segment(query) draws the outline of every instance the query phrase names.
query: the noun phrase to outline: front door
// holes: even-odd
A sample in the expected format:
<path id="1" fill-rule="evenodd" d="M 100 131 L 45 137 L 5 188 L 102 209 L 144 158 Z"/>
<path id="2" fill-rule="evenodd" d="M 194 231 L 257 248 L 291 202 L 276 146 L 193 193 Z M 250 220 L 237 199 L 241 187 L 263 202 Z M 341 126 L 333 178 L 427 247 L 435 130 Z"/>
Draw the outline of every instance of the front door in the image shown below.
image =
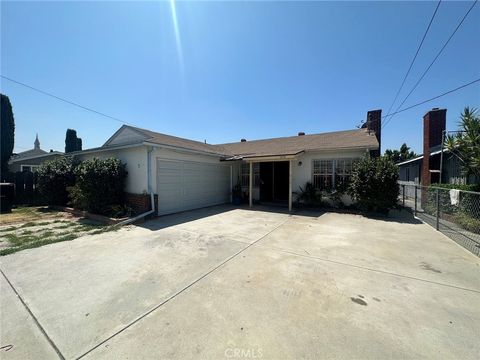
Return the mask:
<path id="1" fill-rule="evenodd" d="M 272 201 L 274 196 L 273 179 L 273 162 L 261 162 L 260 165 L 260 201 Z"/>

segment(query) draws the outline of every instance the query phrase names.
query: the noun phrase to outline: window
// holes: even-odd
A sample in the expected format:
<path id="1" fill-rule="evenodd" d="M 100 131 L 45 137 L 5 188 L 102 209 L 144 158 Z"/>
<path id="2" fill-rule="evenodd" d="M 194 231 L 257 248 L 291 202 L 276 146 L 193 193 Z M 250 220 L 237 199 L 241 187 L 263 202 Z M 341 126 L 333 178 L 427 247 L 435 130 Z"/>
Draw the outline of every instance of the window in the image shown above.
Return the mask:
<path id="1" fill-rule="evenodd" d="M 354 160 L 352 159 L 336 159 L 335 174 L 336 174 L 335 181 L 335 187 L 340 190 L 344 190 L 349 185 L 351 178 Z"/>
<path id="2" fill-rule="evenodd" d="M 38 168 L 40 166 L 36 165 L 21 165 L 21 170 L 22 172 L 27 171 L 35 172 Z"/>
<path id="3" fill-rule="evenodd" d="M 333 186 L 333 160 L 313 160 L 313 184 L 316 189 L 323 190 L 331 190 Z"/>
<path id="4" fill-rule="evenodd" d="M 249 187 L 249 175 L 250 167 L 249 163 L 245 162 L 242 162 L 241 169 L 241 185 L 244 187 Z M 260 168 L 259 163 L 253 163 L 253 176 L 254 174 L 253 183 L 253 187 L 258 187 L 260 175 Z"/>
<path id="5" fill-rule="evenodd" d="M 351 179 L 353 164 L 355 163 L 355 159 L 338 159 L 334 160 L 313 160 L 313 178 L 312 182 L 316 189 L 323 190 L 330 190 L 335 189 L 344 190 L 348 185 Z"/>
<path id="6" fill-rule="evenodd" d="M 406 181 L 410 181 L 410 168 L 408 164 L 405 169 L 405 179 Z"/>

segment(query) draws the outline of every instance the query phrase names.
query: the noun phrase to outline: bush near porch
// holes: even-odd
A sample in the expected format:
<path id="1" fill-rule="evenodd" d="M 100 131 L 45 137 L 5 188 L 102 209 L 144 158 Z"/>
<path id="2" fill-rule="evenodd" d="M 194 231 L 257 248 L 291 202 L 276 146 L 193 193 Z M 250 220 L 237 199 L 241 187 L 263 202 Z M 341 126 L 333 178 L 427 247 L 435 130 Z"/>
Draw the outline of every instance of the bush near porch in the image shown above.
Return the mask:
<path id="1" fill-rule="evenodd" d="M 399 193 L 398 176 L 398 167 L 394 164 L 392 160 L 386 157 L 373 158 L 367 156 L 355 163 L 352 173 L 351 182 L 347 191 L 359 207 L 363 210 L 384 213 L 388 213 L 389 210 L 397 206 Z"/>

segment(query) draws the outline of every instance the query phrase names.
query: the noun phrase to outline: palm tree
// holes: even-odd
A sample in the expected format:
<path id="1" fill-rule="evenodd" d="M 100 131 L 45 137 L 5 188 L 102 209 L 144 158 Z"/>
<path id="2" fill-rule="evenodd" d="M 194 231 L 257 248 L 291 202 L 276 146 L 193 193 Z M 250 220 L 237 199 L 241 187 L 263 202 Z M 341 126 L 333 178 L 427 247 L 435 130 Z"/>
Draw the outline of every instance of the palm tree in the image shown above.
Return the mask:
<path id="1" fill-rule="evenodd" d="M 445 139 L 444 145 L 448 150 L 459 158 L 461 162 L 462 173 L 466 176 L 473 175 L 480 178 L 480 117 L 477 110 L 478 109 L 466 107 L 460 117 L 460 130 L 454 135 L 449 134 Z"/>

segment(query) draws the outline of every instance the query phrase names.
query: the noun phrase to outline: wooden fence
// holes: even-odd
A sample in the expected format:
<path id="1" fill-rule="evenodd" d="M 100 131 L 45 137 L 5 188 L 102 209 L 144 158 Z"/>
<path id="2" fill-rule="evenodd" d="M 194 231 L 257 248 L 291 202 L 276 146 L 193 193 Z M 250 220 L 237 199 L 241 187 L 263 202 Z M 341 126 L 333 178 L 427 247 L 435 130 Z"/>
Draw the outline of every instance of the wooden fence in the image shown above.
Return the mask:
<path id="1" fill-rule="evenodd" d="M 44 201 L 39 193 L 38 189 L 37 174 L 30 171 L 23 171 L 21 172 L 7 172 L 6 174 L 2 174 L 2 182 L 13 183 L 15 184 L 14 204 L 21 205 L 44 205 Z"/>

